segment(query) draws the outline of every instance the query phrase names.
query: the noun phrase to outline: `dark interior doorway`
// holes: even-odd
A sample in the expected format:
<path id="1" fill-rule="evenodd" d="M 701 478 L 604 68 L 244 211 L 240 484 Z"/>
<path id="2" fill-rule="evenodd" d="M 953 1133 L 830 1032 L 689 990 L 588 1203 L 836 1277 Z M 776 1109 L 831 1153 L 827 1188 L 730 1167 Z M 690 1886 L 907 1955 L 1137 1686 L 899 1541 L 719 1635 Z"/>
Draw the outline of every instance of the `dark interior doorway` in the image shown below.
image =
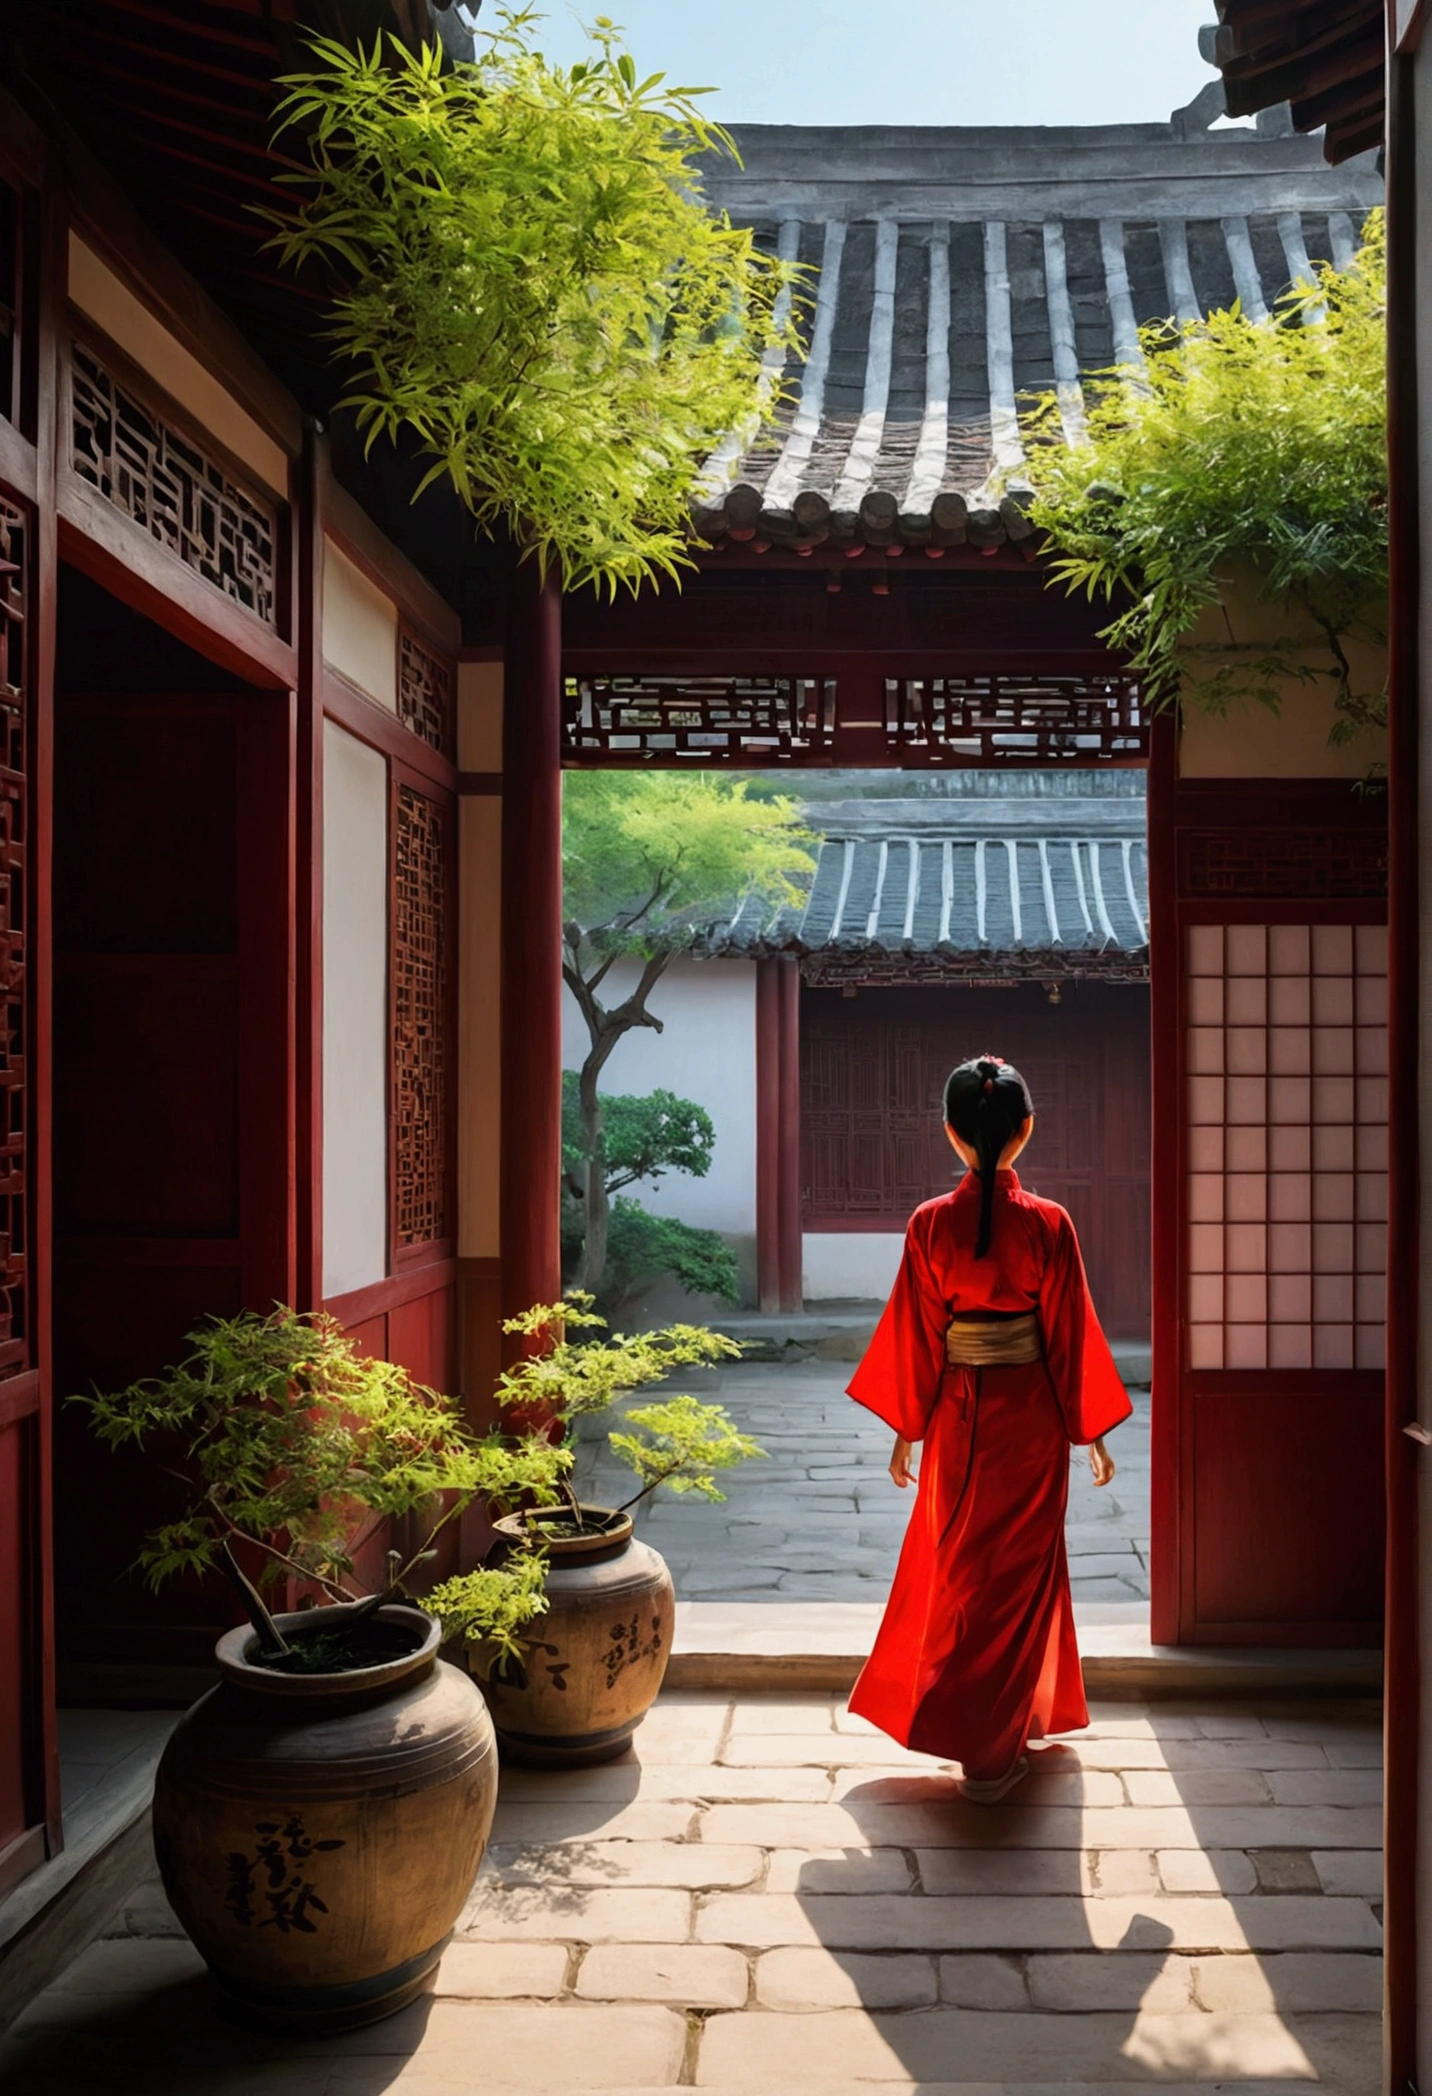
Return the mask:
<path id="1" fill-rule="evenodd" d="M 54 947 L 54 1313 L 56 1392 L 120 1386 L 179 1357 L 185 1333 L 207 1315 L 270 1303 L 288 1294 L 290 950 L 287 893 L 290 852 L 288 697 L 236 682 L 77 572 L 62 571 L 55 740 Z M 56 1560 L 61 1657 L 71 1660 L 144 1659 L 154 1638 L 166 1658 L 205 1656 L 216 1608 L 204 1592 L 169 1587 L 156 1605 L 130 1570 L 141 1536 L 173 1503 L 161 1461 L 98 1445 L 80 1408 L 57 1407 Z M 158 1617 L 193 1626 L 192 1650 L 176 1653 L 173 1628 L 158 1632 Z"/>

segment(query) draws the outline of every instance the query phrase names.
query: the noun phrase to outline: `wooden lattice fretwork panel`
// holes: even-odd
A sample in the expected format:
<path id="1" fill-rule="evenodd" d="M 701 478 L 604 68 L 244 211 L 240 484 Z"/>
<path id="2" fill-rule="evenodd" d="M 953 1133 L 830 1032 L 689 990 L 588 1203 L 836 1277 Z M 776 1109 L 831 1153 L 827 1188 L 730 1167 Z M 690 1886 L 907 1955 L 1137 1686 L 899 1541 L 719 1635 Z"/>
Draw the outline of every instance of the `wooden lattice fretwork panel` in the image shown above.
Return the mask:
<path id="1" fill-rule="evenodd" d="M 0 1377 L 15 1374 L 29 1366 L 26 1008 L 27 820 L 26 785 L 26 589 L 30 528 L 24 511 L 0 495 Z"/>
<path id="2" fill-rule="evenodd" d="M 1192 830 L 1182 839 L 1182 891 L 1189 896 L 1318 899 L 1377 899 L 1387 894 L 1387 836 L 1383 828 Z"/>
<path id="3" fill-rule="evenodd" d="M 1127 676 L 970 675 L 935 678 L 886 679 L 886 739 L 910 764 L 1028 764 L 1138 762 L 1147 757 L 1149 726 L 1137 680 Z"/>
<path id="4" fill-rule="evenodd" d="M 72 345 L 70 464 L 76 473 L 193 571 L 271 627 L 276 625 L 278 522 L 275 510 L 236 484 L 224 468 L 117 379 L 94 352 L 78 341 Z"/>
<path id="5" fill-rule="evenodd" d="M 455 731 L 454 672 L 451 664 L 424 644 L 405 625 L 400 632 L 398 696 L 398 715 L 403 724 L 432 748 L 447 757 L 453 753 Z"/>
<path id="6" fill-rule="evenodd" d="M 830 680 L 775 675 L 770 677 L 726 677 L 676 678 L 625 676 L 567 678 L 564 693 L 564 758 L 569 764 L 592 765 L 606 760 L 698 763 L 702 765 L 758 764 L 796 757 L 810 760 L 830 751 L 835 727 L 835 686 Z"/>
<path id="7" fill-rule="evenodd" d="M 451 957 L 447 929 L 451 820 L 442 804 L 402 782 L 395 793 L 392 964 L 392 1154 L 394 1247 L 398 1251 L 445 1240 L 450 1234 L 449 1151 L 451 1057 L 449 1031 Z"/>

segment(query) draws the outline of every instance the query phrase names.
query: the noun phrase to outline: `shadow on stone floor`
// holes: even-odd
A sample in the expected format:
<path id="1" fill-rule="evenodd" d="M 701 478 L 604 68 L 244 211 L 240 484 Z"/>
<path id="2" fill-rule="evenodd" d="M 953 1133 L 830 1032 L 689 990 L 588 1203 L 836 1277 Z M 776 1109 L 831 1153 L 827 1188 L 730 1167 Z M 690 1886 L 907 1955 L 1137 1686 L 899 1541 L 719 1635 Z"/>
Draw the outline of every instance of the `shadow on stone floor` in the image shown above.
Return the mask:
<path id="1" fill-rule="evenodd" d="M 259 2032 L 234 2017 L 191 1944 L 183 1940 L 102 1943 L 26 2011 L 6 2037 L 0 2081 L 6 2096 L 252 2096 L 257 2087 L 272 2096 L 382 2096 L 421 2050 L 425 2060 L 441 2052 L 443 2004 L 426 1997 L 385 2022 L 361 2030 L 307 2041 Z"/>
<path id="2" fill-rule="evenodd" d="M 493 1844 L 433 1998 L 372 2029 L 313 2044 L 257 2036 L 230 2022 L 150 1879 L 126 1904 L 111 1933 L 0 2042 L 0 2088 L 32 2096 L 461 2096 L 482 2088 L 643 2092 L 695 2083 L 725 2096 L 802 2089 L 843 2096 L 884 2085 L 895 2096 L 1107 2096 L 1132 2084 L 1266 2096 L 1313 2082 L 1330 2096 L 1366 2096 L 1379 2085 L 1380 1736 L 1375 1705 L 1285 1701 L 1265 1708 L 1096 1704 L 1089 1732 L 1041 1747 L 1029 1782 L 997 1808 L 966 1804 L 947 1765 L 901 1752 L 827 1696 L 742 1698 L 695 1693 L 662 1699 L 628 1758 L 587 1771 L 506 1771 Z"/>
<path id="3" fill-rule="evenodd" d="M 1033 1774 L 999 1807 L 973 1806 L 960 1797 L 953 1774 L 878 1777 L 847 1789 L 842 1805 L 868 1841 L 910 1873 L 905 1884 L 878 1887 L 864 1852 L 806 1862 L 795 1887 L 803 1921 L 819 1952 L 788 1948 L 781 1971 L 762 1965 L 768 2007 L 807 2005 L 824 1968 L 828 2034 L 805 2018 L 767 2018 L 770 2044 L 789 2043 L 791 2079 L 810 2079 L 813 2052 L 830 2045 L 830 2072 L 875 2080 L 897 2071 L 922 2084 L 1208 2084 L 1228 2089 L 1313 2082 L 1356 2096 L 1380 2081 L 1381 1934 L 1373 1901 L 1363 1895 L 1328 1896 L 1309 1848 L 1319 1838 L 1376 1840 L 1376 1771 L 1325 1770 L 1315 1716 L 1286 1721 L 1282 1740 L 1204 1735 L 1190 1718 L 1152 1713 L 1147 1722 L 1151 1795 L 1162 1801 L 1144 1813 L 1149 1849 L 1105 1849 L 1112 1811 L 1125 1815 L 1124 1840 L 1140 1840 L 1117 1786 L 1078 1749 L 1055 1742 L 1036 1753 Z M 1331 1829 L 1352 1798 L 1367 1795 L 1367 1825 Z M 721 2060 L 708 2031 L 702 2069 L 719 2080 Z M 1246 1847 L 1272 1837 L 1299 1846 Z M 1181 1844 L 1160 1854 L 1159 1836 Z"/>

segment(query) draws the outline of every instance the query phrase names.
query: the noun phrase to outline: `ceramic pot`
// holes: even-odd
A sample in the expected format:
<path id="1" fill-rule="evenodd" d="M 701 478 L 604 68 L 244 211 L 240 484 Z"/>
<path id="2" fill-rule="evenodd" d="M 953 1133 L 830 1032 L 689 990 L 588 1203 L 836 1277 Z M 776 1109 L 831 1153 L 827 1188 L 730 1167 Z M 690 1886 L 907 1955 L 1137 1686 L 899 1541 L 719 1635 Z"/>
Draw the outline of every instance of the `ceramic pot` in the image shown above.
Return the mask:
<path id="1" fill-rule="evenodd" d="M 529 1626 L 520 1662 L 498 1661 L 483 1683 L 504 1759 L 534 1767 L 584 1766 L 609 1760 L 623 1753 L 660 1689 L 670 1654 L 675 1618 L 674 1586 L 664 1559 L 634 1535 L 630 1515 L 586 1506 L 580 1510 L 592 1533 L 576 1537 L 546 1536 L 548 1612 Z M 533 1516 L 514 1515 L 497 1521 L 498 1532 L 520 1543 Z"/>
<path id="2" fill-rule="evenodd" d="M 164 1886 L 173 1908 L 226 1994 L 262 2023 L 299 2030 L 330 2031 L 372 2022 L 403 2007 L 429 1984 L 482 1860 L 496 1802 L 497 1770 L 493 1728 L 481 1696 L 466 1673 L 437 1659 L 440 1626 L 417 1607 L 386 1605 L 375 1620 L 407 1637 L 410 1649 L 382 1663 L 348 1672 L 301 1676 L 256 1665 L 257 1637 L 247 1624 L 226 1634 L 216 1647 L 222 1682 L 187 1713 L 169 1740 L 157 1773 L 153 1813 L 155 1845 Z M 349 1608 L 337 1605 L 276 1618 L 285 1633 L 341 1622 Z"/>

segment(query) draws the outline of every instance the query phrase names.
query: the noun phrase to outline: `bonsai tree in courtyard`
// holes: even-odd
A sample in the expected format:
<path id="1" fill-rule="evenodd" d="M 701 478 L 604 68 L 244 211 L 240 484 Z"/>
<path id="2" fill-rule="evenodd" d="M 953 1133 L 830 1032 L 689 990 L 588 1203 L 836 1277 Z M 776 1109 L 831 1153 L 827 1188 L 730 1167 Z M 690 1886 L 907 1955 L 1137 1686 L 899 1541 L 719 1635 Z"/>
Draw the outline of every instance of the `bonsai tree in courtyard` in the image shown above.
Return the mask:
<path id="1" fill-rule="evenodd" d="M 796 343 L 791 270 L 703 202 L 699 155 L 734 150 L 727 135 L 699 113 L 700 89 L 668 86 L 660 72 L 641 79 L 610 21 L 598 16 L 585 62 L 551 66 L 534 46 L 535 11 L 502 9 L 474 64 L 450 66 L 435 47 L 414 56 L 395 40 L 365 52 L 315 38 L 314 69 L 288 76 L 279 127 L 286 153 L 303 155 L 289 210 L 268 214 L 283 261 L 326 264 L 338 280 L 332 337 L 351 374 L 345 401 L 368 438 L 413 439 L 432 462 L 424 483 L 445 477 L 484 528 L 502 527 L 567 585 L 636 586 L 691 564 L 690 494 L 700 467 L 733 429 L 754 430 L 780 404 L 783 352 Z"/>
<path id="2" fill-rule="evenodd" d="M 189 1335 L 190 1354 L 177 1367 L 116 1393 L 80 1396 L 100 1437 L 111 1445 L 158 1446 L 188 1488 L 186 1511 L 148 1535 L 137 1562 L 153 1588 L 175 1575 L 222 1569 L 244 1586 L 232 1545 L 260 1556 L 260 1587 L 286 1575 L 333 1601 L 355 1600 L 354 1560 L 361 1541 L 379 1519 L 416 1515 L 418 1540 L 405 1557 L 392 1552 L 385 1598 L 394 1598 L 431 1555 L 440 1533 L 475 1501 L 503 1509 L 558 1502 L 573 1453 L 536 1431 L 475 1437 L 463 1423 L 455 1400 L 417 1384 L 400 1365 L 364 1357 L 328 1315 L 282 1309 L 213 1319 Z M 444 1619 L 513 1652 L 523 1627 L 545 1609 L 543 1560 L 529 1553 L 449 1579 L 423 1603 Z M 251 1588 L 245 1600 L 266 1642 L 278 1636 Z"/>
<path id="3" fill-rule="evenodd" d="M 1089 404 L 1087 444 L 1059 442 L 1057 402 L 1047 397 L 1026 426 L 1034 518 L 1047 536 L 1053 579 L 1119 606 L 1102 636 L 1144 675 L 1147 695 L 1156 707 L 1178 697 L 1222 711 L 1236 698 L 1253 697 L 1277 709 L 1279 680 L 1329 680 L 1337 709 L 1336 740 L 1385 721 L 1385 694 L 1358 688 L 1346 643 L 1383 638 L 1377 626 L 1388 587 L 1387 470 L 1385 414 L 1385 256 L 1381 215 L 1371 215 L 1363 246 L 1347 272 L 1321 267 L 1316 286 L 1299 286 L 1283 300 L 1272 323 L 1254 325 L 1236 307 L 1175 330 L 1163 324 L 1142 330 L 1143 365 L 1099 375 Z M 1283 645 L 1203 646 L 1190 635 L 1237 569 L 1253 571 L 1267 600 L 1298 616 L 1305 632 Z M 1322 660 L 1308 656 L 1307 621 L 1322 638 Z"/>
<path id="4" fill-rule="evenodd" d="M 733 1251 L 717 1232 L 653 1213 L 623 1190 L 639 1182 L 657 1182 L 670 1170 L 701 1178 L 708 1172 L 716 1135 L 711 1118 L 700 1105 L 660 1088 L 647 1095 L 597 1095 L 603 1130 L 605 1183 L 609 1205 L 607 1256 L 603 1276 L 603 1301 L 618 1303 L 639 1284 L 659 1273 L 671 1273 L 692 1293 L 715 1295 L 730 1303 L 739 1299 L 738 1265 Z M 562 1226 L 564 1274 L 582 1265 L 587 1153 L 576 1071 L 563 1072 L 563 1183 Z"/>
<path id="5" fill-rule="evenodd" d="M 755 894 L 772 908 L 797 901 L 815 864 L 789 798 L 755 795 L 748 782 L 707 773 L 568 773 L 564 787 L 563 975 L 587 1028 L 588 1049 L 577 1076 L 577 1122 L 567 1168 L 581 1186 L 584 1238 L 579 1285 L 595 1295 L 606 1273 L 611 1188 L 606 1125 L 599 1085 L 601 1074 L 621 1038 L 638 1026 L 663 1031 L 648 1002 L 674 958 L 689 950 L 703 924 Z M 619 961 L 635 964 L 636 983 L 607 1003 L 603 994 Z"/>

